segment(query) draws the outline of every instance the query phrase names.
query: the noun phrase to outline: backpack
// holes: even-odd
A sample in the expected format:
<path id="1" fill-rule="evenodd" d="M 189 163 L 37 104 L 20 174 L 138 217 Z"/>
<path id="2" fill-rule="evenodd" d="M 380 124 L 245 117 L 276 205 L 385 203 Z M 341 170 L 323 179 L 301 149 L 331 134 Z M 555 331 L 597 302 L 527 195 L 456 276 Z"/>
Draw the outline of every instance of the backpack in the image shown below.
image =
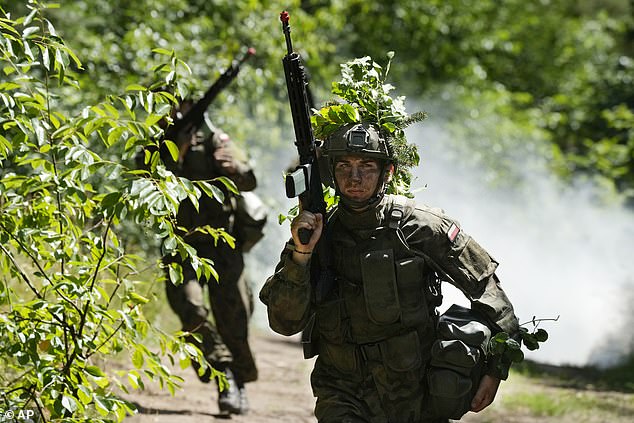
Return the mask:
<path id="1" fill-rule="evenodd" d="M 246 192 L 241 192 L 240 196 L 235 196 L 234 230 L 236 238 L 243 252 L 248 252 L 261 240 L 264 235 L 264 227 L 267 221 L 268 213 L 268 209 L 258 195 L 253 192 L 250 191 Z"/>

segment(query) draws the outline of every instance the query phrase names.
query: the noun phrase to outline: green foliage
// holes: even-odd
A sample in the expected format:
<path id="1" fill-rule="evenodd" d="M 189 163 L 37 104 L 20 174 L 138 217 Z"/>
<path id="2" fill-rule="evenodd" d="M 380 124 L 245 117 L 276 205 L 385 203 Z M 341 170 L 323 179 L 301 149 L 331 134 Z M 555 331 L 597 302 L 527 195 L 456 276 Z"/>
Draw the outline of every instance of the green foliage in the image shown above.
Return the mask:
<path id="1" fill-rule="evenodd" d="M 187 334 L 168 335 L 152 325 L 142 311 L 150 299 L 141 293 L 139 276 L 146 258 L 135 255 L 135 247 L 126 236 L 126 228 L 136 225 L 164 240 L 164 252 L 191 256 L 197 273 L 215 277 L 215 272 L 209 261 L 197 257 L 194 249 L 184 242 L 173 220 L 180 201 L 187 197 L 196 205 L 201 192 L 216 196 L 216 183 L 227 185 L 226 181 L 190 181 L 173 176 L 160 162 L 157 152 L 147 155 L 148 171 L 130 169 L 121 157 L 133 157 L 138 148 L 157 144 L 162 130 L 156 124 L 167 114 L 175 98 L 170 94 L 140 85 L 130 85 L 122 95 L 111 95 L 74 115 L 66 114 L 61 106 L 66 90 L 82 91 L 76 77 L 85 66 L 58 35 L 38 1 L 28 1 L 29 15 L 14 19 L 4 13 L 0 18 L 0 53 L 4 82 L 0 83 L 0 124 L 3 130 L 0 139 L 0 359 L 0 406 L 4 409 L 36 409 L 44 420 L 67 421 L 120 421 L 135 410 L 133 405 L 117 397 L 114 391 L 144 387 L 144 380 L 155 381 L 173 393 L 183 380 L 173 375 L 165 360 L 187 366 L 192 359 L 203 361 L 200 351 L 182 341 Z M 187 67 L 171 53 L 167 52 L 167 62 L 154 69 L 155 80 L 149 86 L 174 85 L 178 94 L 178 72 Z M 124 351 L 131 353 L 133 369 L 116 372 L 106 371 L 103 359 Z M 216 230 L 219 239 L 232 241 L 223 231 Z M 103 156 L 90 147 L 100 145 Z M 150 338 L 157 351 L 145 345 Z"/>
<path id="2" fill-rule="evenodd" d="M 386 82 L 394 52 L 388 52 L 388 61 L 385 70 L 368 56 L 352 60 L 341 65 L 342 80 L 332 83 L 332 92 L 339 100 L 332 100 L 311 117 L 316 138 L 325 138 L 345 124 L 357 122 L 370 122 L 376 124 L 387 137 L 388 145 L 396 167 L 396 172 L 388 188 L 388 192 L 397 194 L 412 195 L 409 191 L 411 180 L 411 168 L 419 164 L 419 157 L 416 145 L 407 141 L 404 130 L 410 124 L 424 120 L 428 116 L 423 112 L 418 112 L 411 115 L 405 111 L 405 96 L 392 97 L 390 93 L 396 87 Z"/>
<path id="3" fill-rule="evenodd" d="M 539 344 L 547 341 L 549 336 L 547 330 L 537 327 L 541 322 L 547 320 L 552 320 L 557 321 L 558 317 L 555 319 L 533 319 L 529 322 L 520 325 L 518 334 L 516 340 L 505 332 L 499 332 L 493 336 L 489 342 L 488 349 L 488 355 L 499 358 L 498 363 L 501 366 L 512 363 L 521 363 L 524 359 L 524 354 L 522 350 L 522 344 L 530 351 L 539 349 Z M 530 331 L 524 325 L 530 323 L 534 326 Z"/>
<path id="4" fill-rule="evenodd" d="M 623 106 L 632 113 L 634 97 L 632 47 L 632 3 L 627 0 L 601 2 L 568 0 L 531 2 L 512 0 L 501 3 L 493 0 L 433 0 L 422 3 L 414 0 L 401 0 L 377 2 L 356 0 L 346 2 L 332 2 L 332 14 L 346 17 L 347 26 L 344 32 L 332 35 L 340 40 L 340 51 L 349 56 L 378 56 L 389 50 L 394 50 L 404 65 L 392 69 L 392 76 L 403 91 L 435 96 L 442 101 L 451 96 L 454 103 L 448 107 L 469 105 L 452 114 L 441 108 L 434 118 L 450 131 L 459 133 L 454 142 L 463 144 L 462 148 L 495 173 L 495 180 L 512 185 L 515 178 L 509 176 L 526 149 L 524 133 L 531 135 L 541 131 L 539 152 L 563 179 L 581 175 L 598 181 L 608 199 L 616 196 L 631 202 L 634 173 L 631 131 L 615 127 L 608 116 L 611 111 Z"/>
<path id="5" fill-rule="evenodd" d="M 137 149 L 158 139 L 161 129 L 154 125 L 174 103 L 164 86 L 183 96 L 198 97 L 243 48 L 254 46 L 258 54 L 213 106 L 212 119 L 238 142 L 244 142 L 258 160 L 258 169 L 280 169 L 280 151 L 292 150 L 291 127 L 280 61 L 285 51 L 278 15 L 288 8 L 316 98 L 329 97 L 330 82 L 338 76 L 337 64 L 355 57 L 382 57 L 386 51 L 395 51 L 400 61 L 389 73 L 409 99 L 432 97 L 441 103 L 434 120 L 448 129 L 454 142 L 461 144 L 470 163 L 488 167 L 492 180 L 513 183 L 512 173 L 520 157 L 536 151 L 565 179 L 581 173 L 599 181 L 616 198 L 633 199 L 632 86 L 632 5 L 628 0 L 539 2 L 479 0 L 299 1 L 288 2 L 151 0 L 127 1 L 79 0 L 47 10 L 34 0 L 3 3 L 0 18 L 1 77 L 0 82 L 0 210 L 0 314 L 3 318 L 0 383 L 8 401 L 37 401 L 53 405 L 53 394 L 64 411 L 75 407 L 64 395 L 73 380 L 59 370 L 85 360 L 98 367 L 101 352 L 125 349 L 132 329 L 126 322 L 132 319 L 140 336 L 154 328 L 144 324 L 143 303 L 135 303 L 127 293 L 137 292 L 137 259 L 129 248 L 148 251 L 146 243 L 165 238 L 165 248 L 178 254 L 192 253 L 169 218 L 182 198 L 196 199 L 201 191 L 213 192 L 219 181 L 197 184 L 176 178 L 161 166 L 158 155 L 147 154 L 148 171 L 130 170 Z M 40 390 L 34 374 L 43 374 L 46 362 L 65 384 Z M 35 350 L 35 339 L 49 330 L 55 354 Z M 346 120 L 350 111 L 332 106 L 334 119 Z M 46 360 L 23 366 L 17 362 L 40 355 Z M 199 260 L 196 268 L 213 276 L 209 263 Z M 222 231 L 208 228 L 222 242 L 232 242 Z M 98 352 L 85 357 L 96 341 L 105 342 Z M 15 355 L 17 342 L 24 342 L 26 353 Z M 81 332 L 77 325 L 88 303 Z M 98 321 L 106 322 L 103 334 L 96 329 Z M 26 382 L 13 382 L 25 370 Z M 29 305 L 40 308 L 29 318 Z M 109 388 L 91 387 L 106 395 Z M 93 316 L 93 304 L 102 314 Z"/>

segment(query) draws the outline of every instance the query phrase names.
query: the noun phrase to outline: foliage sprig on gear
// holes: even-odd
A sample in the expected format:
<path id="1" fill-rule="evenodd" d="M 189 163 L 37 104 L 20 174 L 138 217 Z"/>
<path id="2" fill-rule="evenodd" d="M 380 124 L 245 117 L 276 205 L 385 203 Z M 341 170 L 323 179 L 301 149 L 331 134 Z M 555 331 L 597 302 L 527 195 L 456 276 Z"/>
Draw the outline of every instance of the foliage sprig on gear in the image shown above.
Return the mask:
<path id="1" fill-rule="evenodd" d="M 424 120 L 427 116 L 426 112 L 407 113 L 405 109 L 405 96 L 392 97 L 390 93 L 396 87 L 386 82 L 394 52 L 388 52 L 387 56 L 388 60 L 385 69 L 368 56 L 352 60 L 341 65 L 342 80 L 332 83 L 332 93 L 339 98 L 330 101 L 313 115 L 311 119 L 315 137 L 323 140 L 342 126 L 351 123 L 371 122 L 377 124 L 385 137 L 396 167 L 396 172 L 388 188 L 388 193 L 400 194 L 411 196 L 410 189 L 412 179 L 411 168 L 418 165 L 420 159 L 416 145 L 407 141 L 404 130 L 409 125 Z"/>

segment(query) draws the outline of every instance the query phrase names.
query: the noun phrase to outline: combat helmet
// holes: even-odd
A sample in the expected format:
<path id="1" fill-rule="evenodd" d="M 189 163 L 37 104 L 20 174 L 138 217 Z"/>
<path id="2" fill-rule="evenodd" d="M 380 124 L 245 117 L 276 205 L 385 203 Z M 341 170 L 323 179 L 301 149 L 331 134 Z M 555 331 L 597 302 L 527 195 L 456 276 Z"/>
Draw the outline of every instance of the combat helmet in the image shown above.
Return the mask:
<path id="1" fill-rule="evenodd" d="M 359 207 L 376 204 L 382 199 L 387 189 L 386 174 L 394 161 L 388 139 L 380 130 L 376 124 L 366 122 L 364 123 L 347 123 L 324 139 L 322 151 L 328 159 L 330 176 L 335 186 L 335 192 L 340 193 L 334 173 L 334 167 L 339 157 L 350 154 L 355 154 L 365 158 L 374 159 L 378 161 L 381 169 L 381 173 L 373 196 L 367 201 L 361 203 L 341 196 L 340 200 L 344 206 Z"/>
<path id="2" fill-rule="evenodd" d="M 326 138 L 322 147 L 325 154 L 329 159 L 332 165 L 338 156 L 354 153 L 364 157 L 371 158 L 387 162 L 392 162 L 392 153 L 385 136 L 381 134 L 377 126 L 371 123 L 351 123 L 343 126 Z"/>

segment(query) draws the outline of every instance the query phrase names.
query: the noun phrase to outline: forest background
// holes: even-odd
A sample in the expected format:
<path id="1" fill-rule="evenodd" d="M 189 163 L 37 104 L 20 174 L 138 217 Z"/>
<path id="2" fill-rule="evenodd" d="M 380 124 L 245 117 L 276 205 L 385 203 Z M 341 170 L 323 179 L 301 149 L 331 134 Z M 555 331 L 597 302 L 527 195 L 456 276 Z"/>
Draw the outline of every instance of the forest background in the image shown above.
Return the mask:
<path id="1" fill-rule="evenodd" d="M 388 79 L 408 101 L 409 109 L 429 111 L 430 117 L 411 137 L 419 146 L 423 170 L 436 161 L 433 152 L 449 150 L 450 174 L 478 168 L 478 179 L 469 179 L 470 188 L 494 187 L 495 192 L 515 193 L 514 202 L 538 202 L 543 173 L 556 180 L 563 190 L 552 193 L 560 203 L 570 200 L 570 191 L 584 190 L 584 207 L 600 211 L 583 224 L 594 229 L 574 236 L 575 248 L 588 250 L 597 235 L 602 249 L 621 260 L 612 267 L 623 266 L 631 249 L 634 196 L 634 2 L 626 0 L 594 1 L 446 0 L 355 1 L 98 1 L 0 2 L 2 69 L 0 80 L 0 209 L 0 313 L 1 409 L 33 407 L 52 419 L 78 417 L 123 418 L 131 406 L 113 395 L 114 386 L 143 386 L 145 380 L 155 380 L 172 390 L 179 384 L 165 366 L 171 359 L 186 365 L 197 352 L 181 342 L 181 335 L 162 328 L 165 305 L 157 262 L 160 238 L 168 239 L 167 246 L 182 254 L 192 253 L 176 234 L 170 218 L 180 199 L 206 193 L 219 196 L 215 183 L 188 183 L 167 174 L 155 163 L 150 175 L 134 170 L 134 154 L 144 145 L 155 141 L 159 121 L 174 99 L 151 90 L 168 85 L 184 96 L 199 97 L 233 60 L 252 46 L 257 52 L 210 108 L 212 119 L 248 150 L 272 214 L 267 238 L 285 239 L 288 229 L 275 224 L 275 214 L 285 212 L 291 202 L 282 195 L 282 174 L 295 155 L 281 59 L 286 51 L 279 18 L 281 10 L 290 11 L 293 40 L 309 71 L 311 89 L 317 105 L 329 99 L 331 82 L 339 79 L 339 64 L 364 55 L 386 64 L 388 50 L 395 53 Z M 627 330 L 607 333 L 604 343 L 614 347 L 605 362 L 627 381 L 634 365 L 634 344 Z M 564 297 L 535 285 L 537 302 L 522 310 L 524 317 L 554 317 Z M 251 270 L 260 278 L 277 260 L 270 254 L 282 246 L 263 244 L 249 256 Z M 631 305 L 631 273 L 617 284 L 625 312 L 612 324 L 620 330 L 634 322 Z M 132 357 L 133 369 L 116 375 L 103 370 L 106 357 L 123 352 Z M 546 246 L 580 205 L 572 200 L 548 237 L 537 238 Z M 556 266 L 580 266 L 580 256 L 549 263 L 538 273 L 556 275 Z M 576 290 L 575 279 L 557 280 L 568 291 Z M 200 271 L 213 273 L 213 264 L 200 260 Z M 603 268 L 614 263 L 599 263 L 596 274 L 612 275 Z M 423 194 L 428 180 L 423 172 L 418 183 Z M 529 267 L 541 267 L 531 256 L 523 256 Z M 626 224 L 614 227 L 614 209 Z M 212 231 L 221 240 L 229 240 L 222 231 Z"/>

